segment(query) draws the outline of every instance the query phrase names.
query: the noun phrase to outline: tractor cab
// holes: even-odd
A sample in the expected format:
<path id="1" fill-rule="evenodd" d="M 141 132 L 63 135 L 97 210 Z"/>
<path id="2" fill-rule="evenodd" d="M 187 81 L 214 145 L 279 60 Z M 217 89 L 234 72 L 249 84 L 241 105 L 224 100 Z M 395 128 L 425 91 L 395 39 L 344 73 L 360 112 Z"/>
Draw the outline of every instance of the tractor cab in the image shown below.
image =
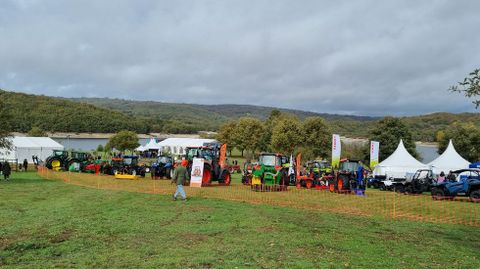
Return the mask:
<path id="1" fill-rule="evenodd" d="M 280 154 L 270 153 L 261 153 L 258 159 L 258 165 L 262 165 L 272 167 L 282 167 L 284 163 L 288 163 L 288 158 Z"/>
<path id="2" fill-rule="evenodd" d="M 124 156 L 123 159 L 123 165 L 130 166 L 138 166 L 138 162 L 139 158 L 138 156 Z"/>
<path id="3" fill-rule="evenodd" d="M 72 151 L 74 152 L 71 152 L 70 156 L 73 160 L 74 159 L 81 161 L 86 161 L 90 159 L 90 154 L 83 152 L 78 152 Z"/>
<path id="4" fill-rule="evenodd" d="M 328 162 L 325 160 L 313 160 L 315 161 L 311 161 L 307 162 L 307 168 L 311 175 L 316 179 L 317 179 L 325 175 L 330 174 L 332 173 L 332 169 Z"/>
<path id="5" fill-rule="evenodd" d="M 359 167 L 361 166 L 359 161 L 357 160 L 342 159 L 340 163 L 339 172 L 345 173 L 349 173 L 353 174 L 357 172 Z"/>
<path id="6" fill-rule="evenodd" d="M 53 152 L 52 156 L 65 157 L 69 156 L 68 155 L 68 152 L 67 151 L 59 150 L 53 150 Z"/>

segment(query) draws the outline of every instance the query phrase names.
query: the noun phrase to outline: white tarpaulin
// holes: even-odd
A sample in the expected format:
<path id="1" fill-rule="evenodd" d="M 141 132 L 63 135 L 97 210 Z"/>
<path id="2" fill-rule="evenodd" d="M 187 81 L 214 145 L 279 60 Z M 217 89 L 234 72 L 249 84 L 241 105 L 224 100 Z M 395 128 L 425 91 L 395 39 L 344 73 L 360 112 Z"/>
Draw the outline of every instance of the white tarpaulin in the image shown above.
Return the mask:
<path id="1" fill-rule="evenodd" d="M 19 162 L 23 162 L 25 158 L 29 163 L 33 163 L 32 156 L 38 156 L 39 159 L 43 161 L 48 157 L 52 155 L 53 150 L 64 150 L 64 146 L 63 146 L 52 139 L 48 137 L 14 137 L 10 139 L 12 143 L 12 150 L 0 149 L 0 159 L 18 159 Z"/>
<path id="2" fill-rule="evenodd" d="M 388 178 L 392 177 L 397 178 L 402 178 L 406 177 L 407 173 L 415 173 L 419 169 L 428 169 L 428 166 L 415 159 L 414 157 L 410 155 L 403 144 L 403 140 L 401 140 L 396 150 L 386 159 L 378 164 L 375 168 L 373 172 L 374 176 L 380 175 L 384 175 Z"/>
<path id="3" fill-rule="evenodd" d="M 174 155 L 181 155 L 185 154 L 185 149 L 188 147 L 199 147 L 204 145 L 204 143 L 215 143 L 219 141 L 212 139 L 183 138 L 168 138 L 164 140 L 158 143 L 158 144 L 161 148 L 162 153 L 163 152 L 168 152 Z"/>
<path id="4" fill-rule="evenodd" d="M 437 158 L 427 165 L 431 168 L 435 174 L 439 174 L 443 171 L 447 175 L 449 171 L 454 170 L 469 168 L 470 163 L 458 154 L 453 145 L 452 140 L 450 140 L 448 146 L 444 152 Z"/>

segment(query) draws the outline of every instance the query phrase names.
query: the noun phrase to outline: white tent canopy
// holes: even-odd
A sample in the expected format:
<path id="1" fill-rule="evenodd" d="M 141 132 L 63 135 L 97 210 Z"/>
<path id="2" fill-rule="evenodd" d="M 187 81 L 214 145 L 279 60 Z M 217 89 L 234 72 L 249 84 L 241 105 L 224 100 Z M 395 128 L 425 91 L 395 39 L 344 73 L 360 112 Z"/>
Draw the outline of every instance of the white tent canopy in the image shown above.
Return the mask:
<path id="1" fill-rule="evenodd" d="M 145 147 L 141 145 L 134 150 L 136 151 L 142 151 L 140 152 L 146 151 Z"/>
<path id="2" fill-rule="evenodd" d="M 373 173 L 375 176 L 380 175 L 384 175 L 388 178 L 392 177 L 397 178 L 401 178 L 405 177 L 409 173 L 415 173 L 419 169 L 428 169 L 428 166 L 415 159 L 412 155 L 409 154 L 404 145 L 401 139 L 400 142 L 396 150 L 386 159 L 380 163 L 376 166 Z"/>
<path id="3" fill-rule="evenodd" d="M 181 155 L 185 153 L 185 149 L 188 147 L 196 147 L 203 146 L 205 142 L 206 143 L 212 143 L 219 142 L 213 139 L 206 139 L 184 138 L 168 138 L 164 140 L 158 143 L 158 144 L 161 148 L 162 153 L 163 152 L 169 152 L 174 155 Z"/>
<path id="4" fill-rule="evenodd" d="M 148 143 L 144 146 L 143 147 L 143 151 L 148 150 L 160 150 L 161 148 L 161 146 L 156 142 L 154 138 L 151 138 Z"/>
<path id="5" fill-rule="evenodd" d="M 458 154 L 453 145 L 452 140 L 450 140 L 447 148 L 441 155 L 427 165 L 432 169 L 434 173 L 438 174 L 443 171 L 446 174 L 452 170 L 464 169 L 469 167 L 470 163 Z"/>
<path id="6" fill-rule="evenodd" d="M 37 156 L 41 160 L 45 160 L 48 156 L 52 155 L 52 150 L 64 150 L 64 146 L 63 146 L 52 139 L 48 137 L 14 137 L 9 140 L 12 142 L 12 150 L 0 149 L 0 159 L 18 159 L 19 162 L 22 162 L 26 158 L 29 163 L 33 163 L 32 156 Z"/>

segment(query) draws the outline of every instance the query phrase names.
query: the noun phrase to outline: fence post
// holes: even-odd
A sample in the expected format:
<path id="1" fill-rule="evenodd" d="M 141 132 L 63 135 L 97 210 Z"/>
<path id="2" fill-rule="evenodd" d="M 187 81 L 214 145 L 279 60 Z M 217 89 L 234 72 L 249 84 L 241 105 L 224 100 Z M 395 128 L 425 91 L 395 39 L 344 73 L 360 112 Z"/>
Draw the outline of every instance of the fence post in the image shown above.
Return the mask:
<path id="1" fill-rule="evenodd" d="M 394 220 L 396 217 L 396 192 L 394 192 L 393 195 L 393 216 L 392 216 Z"/>

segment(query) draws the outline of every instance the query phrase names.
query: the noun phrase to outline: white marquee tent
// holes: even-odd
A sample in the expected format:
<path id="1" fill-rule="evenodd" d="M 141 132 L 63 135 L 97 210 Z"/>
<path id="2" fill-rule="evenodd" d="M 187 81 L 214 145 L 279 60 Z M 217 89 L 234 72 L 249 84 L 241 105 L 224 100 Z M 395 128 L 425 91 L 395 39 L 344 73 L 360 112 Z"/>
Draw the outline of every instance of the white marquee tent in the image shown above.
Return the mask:
<path id="1" fill-rule="evenodd" d="M 143 150 L 140 151 L 153 150 L 160 150 L 161 148 L 161 147 L 156 141 L 154 138 L 151 138 L 145 146 L 143 146 Z"/>
<path id="2" fill-rule="evenodd" d="M 450 170 L 455 170 L 467 168 L 469 167 L 470 163 L 458 154 L 453 145 L 452 140 L 450 140 L 447 148 L 441 155 L 427 165 L 432 169 L 434 173 L 438 174 L 443 171 L 446 175 Z"/>
<path id="3" fill-rule="evenodd" d="M 64 150 L 64 146 L 63 146 L 49 137 L 14 137 L 10 139 L 12 143 L 12 150 L 0 149 L 0 159 L 18 159 L 19 162 L 21 162 L 25 159 L 27 159 L 29 163 L 33 163 L 32 157 L 33 155 L 38 156 L 39 159 L 44 161 L 48 156 L 52 155 L 52 150 Z"/>
<path id="4" fill-rule="evenodd" d="M 373 173 L 375 176 L 380 175 L 384 175 L 388 178 L 392 177 L 397 178 L 404 178 L 407 174 L 411 173 L 415 173 L 419 169 L 428 169 L 428 166 L 422 163 L 409 154 L 404 145 L 401 139 L 400 142 L 396 150 L 386 159 L 380 163 L 376 166 Z"/>
<path id="5" fill-rule="evenodd" d="M 168 138 L 164 140 L 158 143 L 158 144 L 161 148 L 162 153 L 163 152 L 169 152 L 174 155 L 181 155 L 185 153 L 185 149 L 188 147 L 194 147 L 203 146 L 205 142 L 206 143 L 214 143 L 219 141 L 212 139 L 206 139 L 184 138 Z"/>

